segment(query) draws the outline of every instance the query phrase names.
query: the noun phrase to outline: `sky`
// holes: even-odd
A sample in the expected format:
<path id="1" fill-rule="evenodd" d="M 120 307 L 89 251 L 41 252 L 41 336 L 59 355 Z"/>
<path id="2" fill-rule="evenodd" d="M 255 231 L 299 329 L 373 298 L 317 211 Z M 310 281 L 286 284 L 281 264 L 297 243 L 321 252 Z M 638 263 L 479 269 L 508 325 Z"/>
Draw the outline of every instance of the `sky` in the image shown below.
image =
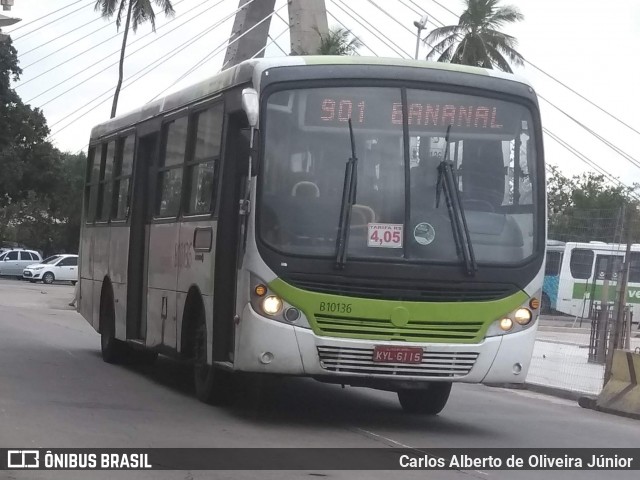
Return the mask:
<path id="1" fill-rule="evenodd" d="M 634 52 L 640 43 L 640 0 L 503 0 L 502 4 L 515 5 L 526 19 L 503 29 L 518 39 L 518 50 L 530 63 L 514 71 L 528 79 L 538 93 L 640 163 L 640 135 L 593 107 L 531 65 L 535 65 L 640 132 L 640 98 L 636 88 L 640 83 L 640 65 Z M 12 11 L 2 14 L 23 19 L 2 31 L 11 34 L 24 73 L 14 87 L 25 103 L 42 109 L 50 125 L 52 142 L 61 150 L 76 152 L 86 149 L 91 127 L 109 118 L 112 97 L 117 78 L 122 31 L 118 32 L 114 23 L 104 20 L 94 9 L 95 0 L 16 0 Z M 147 23 L 129 36 L 125 66 L 125 80 L 118 107 L 119 114 L 139 107 L 151 100 L 201 80 L 218 72 L 221 68 L 238 0 L 173 0 L 176 16 L 167 19 L 158 11 L 155 34 Z M 325 0 L 330 26 L 344 26 L 365 43 L 359 54 L 393 57 L 414 57 L 417 31 L 412 23 L 424 12 L 428 14 L 427 32 L 441 24 L 457 24 L 457 17 L 463 10 L 462 0 Z M 546 162 L 558 166 L 567 176 L 593 170 L 557 143 L 551 135 L 559 137 L 627 185 L 640 181 L 640 168 L 604 144 L 556 109 L 540 99 L 543 125 L 551 134 L 544 137 Z M 271 18 L 270 37 L 276 41 L 268 45 L 265 56 L 280 56 L 289 51 L 287 0 L 276 0 L 276 14 Z M 430 48 L 422 45 L 420 57 L 424 58 Z"/>

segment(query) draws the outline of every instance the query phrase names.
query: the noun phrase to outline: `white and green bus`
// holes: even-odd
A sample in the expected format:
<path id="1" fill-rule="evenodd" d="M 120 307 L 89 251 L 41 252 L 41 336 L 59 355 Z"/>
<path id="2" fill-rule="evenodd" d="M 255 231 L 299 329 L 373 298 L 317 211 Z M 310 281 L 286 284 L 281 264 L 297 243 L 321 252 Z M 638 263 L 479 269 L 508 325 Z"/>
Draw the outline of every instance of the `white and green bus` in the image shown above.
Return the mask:
<path id="1" fill-rule="evenodd" d="M 320 381 L 396 391 L 405 411 L 436 414 L 445 406 L 453 382 L 488 383 L 523 382 L 529 366 L 536 331 L 544 270 L 546 205 L 542 133 L 536 95 L 527 81 L 494 71 L 439 63 L 356 57 L 297 57 L 248 60 L 204 81 L 92 128 L 89 150 L 80 255 L 80 312 L 101 335 L 103 359 L 114 363 L 137 351 L 137 358 L 152 358 L 159 353 L 193 361 L 197 397 L 211 403 L 225 402 L 232 379 L 243 372 L 312 377 Z"/>
<path id="2" fill-rule="evenodd" d="M 580 318 L 588 318 L 592 313 L 593 307 L 602 303 L 603 299 L 611 304 L 615 303 L 618 278 L 625 259 L 626 245 L 594 241 L 590 242 L 573 242 L 548 244 L 547 255 L 547 268 L 542 303 L 544 307 L 548 300 L 550 310 Z M 635 321 L 640 317 L 640 244 L 632 244 L 630 250 L 630 266 L 628 284 L 626 295 L 626 304 L 632 310 Z M 605 295 L 603 290 L 606 281 L 610 286 Z"/>

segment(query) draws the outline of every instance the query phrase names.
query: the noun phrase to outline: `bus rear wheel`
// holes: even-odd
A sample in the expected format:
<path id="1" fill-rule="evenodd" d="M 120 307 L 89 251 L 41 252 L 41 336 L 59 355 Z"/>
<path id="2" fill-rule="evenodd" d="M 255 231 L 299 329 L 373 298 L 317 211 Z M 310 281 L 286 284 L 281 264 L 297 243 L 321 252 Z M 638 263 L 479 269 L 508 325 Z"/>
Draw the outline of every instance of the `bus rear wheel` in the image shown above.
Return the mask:
<path id="1" fill-rule="evenodd" d="M 400 390 L 397 392 L 399 401 L 404 412 L 431 415 L 436 415 L 443 410 L 448 400 L 452 386 L 452 382 L 433 382 L 425 389 L 410 389 Z"/>
<path id="2" fill-rule="evenodd" d="M 232 399 L 232 374 L 228 372 L 215 367 L 207 363 L 207 334 L 206 323 L 204 313 L 201 309 L 198 314 L 197 323 L 194 333 L 193 343 L 194 351 L 194 383 L 197 398 L 201 401 L 213 405 L 225 405 L 231 403 Z"/>

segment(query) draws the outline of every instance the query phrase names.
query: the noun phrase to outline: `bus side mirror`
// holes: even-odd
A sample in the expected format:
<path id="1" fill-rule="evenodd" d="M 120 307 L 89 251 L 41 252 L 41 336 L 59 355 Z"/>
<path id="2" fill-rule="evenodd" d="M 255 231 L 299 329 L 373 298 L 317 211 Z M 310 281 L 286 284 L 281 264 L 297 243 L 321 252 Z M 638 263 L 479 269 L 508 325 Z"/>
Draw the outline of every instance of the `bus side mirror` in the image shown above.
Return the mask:
<path id="1" fill-rule="evenodd" d="M 252 88 L 246 88 L 242 90 L 242 107 L 247 117 L 249 124 L 252 128 L 256 128 L 258 124 L 259 112 L 259 107 L 258 94 L 256 90 Z"/>

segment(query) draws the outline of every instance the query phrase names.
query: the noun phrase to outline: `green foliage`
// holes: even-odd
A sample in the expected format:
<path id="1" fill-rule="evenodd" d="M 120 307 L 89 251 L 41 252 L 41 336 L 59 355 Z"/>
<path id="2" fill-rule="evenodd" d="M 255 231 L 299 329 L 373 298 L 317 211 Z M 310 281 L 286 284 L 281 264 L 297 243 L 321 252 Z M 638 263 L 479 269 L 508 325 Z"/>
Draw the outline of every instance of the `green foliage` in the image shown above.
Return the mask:
<path id="1" fill-rule="evenodd" d="M 148 21 L 150 22 L 153 30 L 155 31 L 155 14 L 152 3 L 155 3 L 163 11 L 166 16 L 171 16 L 175 13 L 171 0 L 96 0 L 95 6 L 95 10 L 101 12 L 101 16 L 108 19 L 112 18 L 117 12 L 116 21 L 116 26 L 119 30 L 125 12 L 131 15 L 132 22 L 131 27 L 135 33 L 139 25 Z"/>
<path id="2" fill-rule="evenodd" d="M 63 251 L 76 252 L 78 245 L 84 163 L 84 155 L 63 154 L 47 141 L 49 130 L 42 112 L 25 104 L 11 87 L 11 80 L 17 80 L 21 72 L 18 66 L 16 51 L 9 40 L 0 44 L 0 241 L 13 241 L 50 253 Z"/>
<path id="3" fill-rule="evenodd" d="M 609 243 L 622 240 L 620 236 L 624 226 L 625 234 L 630 234 L 633 242 L 638 242 L 638 227 L 640 223 L 640 203 L 636 196 L 640 186 L 635 184 L 631 187 L 611 184 L 603 175 L 589 172 L 569 178 L 562 174 L 556 166 L 550 166 L 550 171 L 547 177 L 548 219 L 549 238 L 564 241 L 601 241 Z"/>
<path id="4" fill-rule="evenodd" d="M 326 34 L 319 33 L 321 42 L 316 54 L 321 55 L 337 55 L 341 56 L 352 55 L 356 55 L 358 50 L 362 46 L 362 42 L 357 37 L 353 36 L 350 30 L 338 27 L 334 27 Z"/>
<path id="5" fill-rule="evenodd" d="M 465 0 L 466 8 L 460 17 L 457 25 L 444 26 L 433 30 L 426 38 L 424 42 L 434 46 L 427 56 L 427 59 L 437 58 L 438 62 L 447 62 L 487 68 L 491 69 L 495 67 L 506 72 L 512 72 L 509 62 L 518 65 L 523 65 L 523 57 L 516 50 L 517 42 L 515 38 L 498 30 L 506 24 L 523 20 L 524 17 L 515 6 L 499 6 L 499 0 Z"/>

